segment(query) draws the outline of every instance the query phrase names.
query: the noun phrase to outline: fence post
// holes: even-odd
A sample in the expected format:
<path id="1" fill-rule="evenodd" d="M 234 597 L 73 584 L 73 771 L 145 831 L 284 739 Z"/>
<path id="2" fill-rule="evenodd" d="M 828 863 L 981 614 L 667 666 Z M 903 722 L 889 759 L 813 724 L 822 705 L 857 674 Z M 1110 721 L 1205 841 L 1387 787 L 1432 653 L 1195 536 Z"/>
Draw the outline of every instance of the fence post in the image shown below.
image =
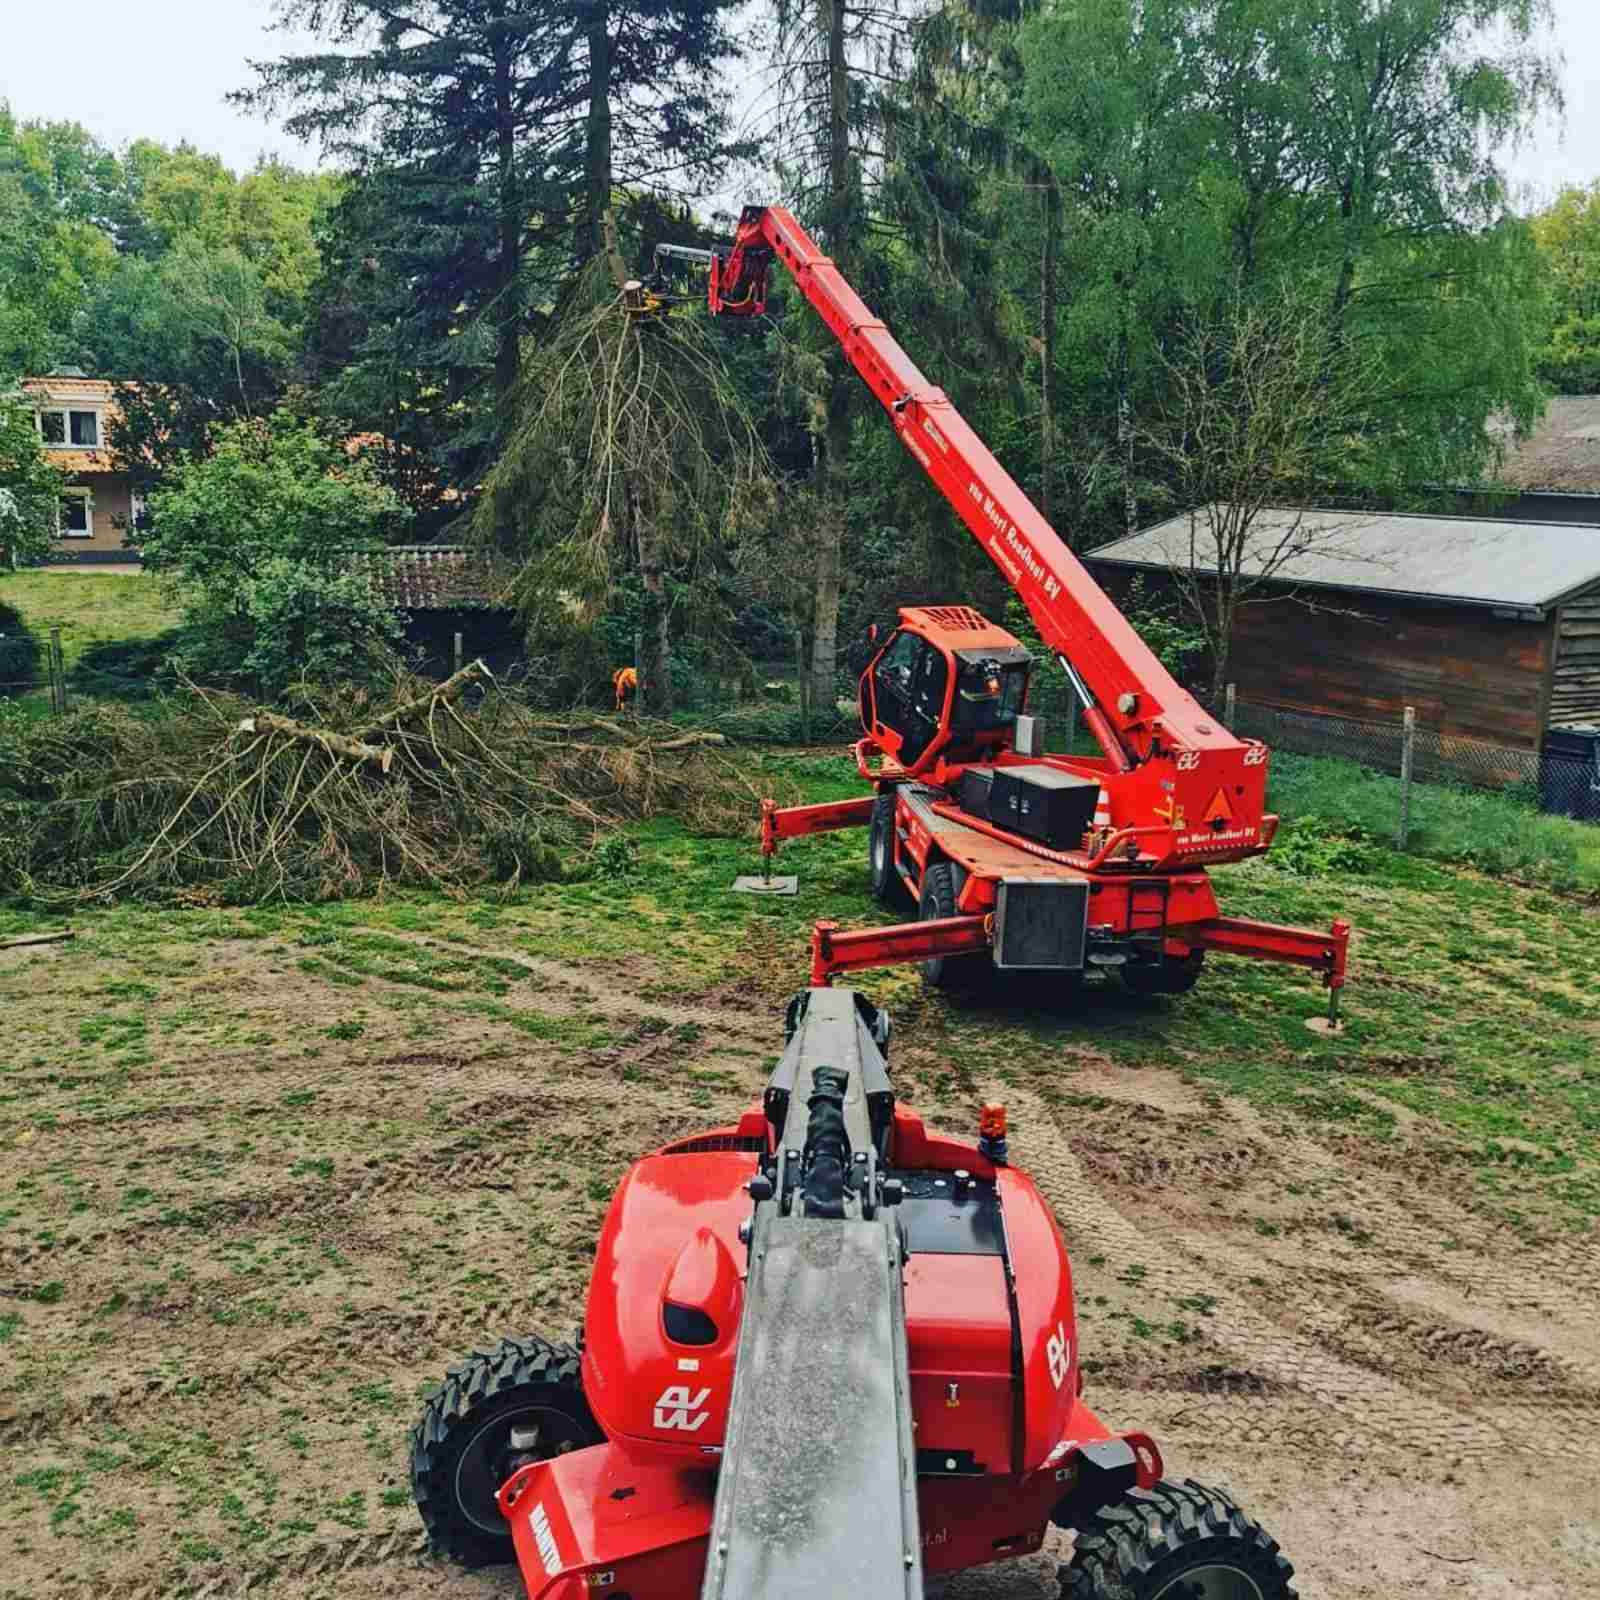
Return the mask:
<path id="1" fill-rule="evenodd" d="M 68 710 L 60 627 L 52 627 L 50 631 L 49 656 L 49 666 L 51 709 L 56 716 L 64 716 Z"/>
<path id="2" fill-rule="evenodd" d="M 1400 777 L 1400 810 L 1398 828 L 1398 848 L 1403 852 L 1407 847 L 1409 828 L 1412 775 L 1415 730 L 1415 712 L 1413 707 L 1408 706 L 1404 708 L 1403 721 Z"/>
<path id="3" fill-rule="evenodd" d="M 463 635 L 459 630 L 453 633 L 453 673 L 459 674 L 463 664 Z"/>
<path id="4" fill-rule="evenodd" d="M 1231 732 L 1235 730 L 1236 716 L 1236 684 L 1230 681 L 1225 687 L 1225 695 L 1223 720 L 1226 728 Z"/>

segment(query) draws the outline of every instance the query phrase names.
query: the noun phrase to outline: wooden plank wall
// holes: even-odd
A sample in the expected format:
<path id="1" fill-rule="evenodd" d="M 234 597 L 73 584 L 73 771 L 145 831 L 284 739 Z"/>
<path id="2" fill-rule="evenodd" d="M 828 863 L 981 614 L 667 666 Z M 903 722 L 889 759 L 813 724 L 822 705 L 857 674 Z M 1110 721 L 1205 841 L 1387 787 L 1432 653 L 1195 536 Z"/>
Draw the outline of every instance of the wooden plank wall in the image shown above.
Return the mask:
<path id="1" fill-rule="evenodd" d="M 1549 724 L 1600 723 L 1600 585 L 1564 604 L 1558 613 L 1549 712 Z"/>
<path id="2" fill-rule="evenodd" d="M 1407 704 L 1416 708 L 1419 729 L 1444 737 L 1478 740 L 1509 749 L 1537 750 L 1542 742 L 1545 691 L 1555 623 L 1499 620 L 1485 607 L 1437 605 L 1352 591 L 1301 591 L 1312 607 L 1286 595 L 1242 608 L 1228 674 L 1237 683 L 1239 701 L 1286 711 L 1390 724 L 1399 724 Z M 1095 573 L 1120 601 L 1129 575 L 1102 566 Z M 1158 588 L 1154 575 L 1148 575 L 1147 591 Z"/>

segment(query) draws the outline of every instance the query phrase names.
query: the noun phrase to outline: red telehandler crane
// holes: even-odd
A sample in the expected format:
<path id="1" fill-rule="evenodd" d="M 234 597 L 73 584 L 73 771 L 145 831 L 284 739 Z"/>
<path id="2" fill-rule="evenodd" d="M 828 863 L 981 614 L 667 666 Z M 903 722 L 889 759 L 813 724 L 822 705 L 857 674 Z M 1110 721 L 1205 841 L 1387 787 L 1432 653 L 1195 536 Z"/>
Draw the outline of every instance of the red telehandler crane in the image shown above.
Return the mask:
<path id="1" fill-rule="evenodd" d="M 858 682 L 862 736 L 853 749 L 858 770 L 873 792 L 845 803 L 763 809 L 763 849 L 769 860 L 781 840 L 849 826 L 868 826 L 871 885 L 883 904 L 915 904 L 918 922 L 845 932 L 824 921 L 813 931 L 813 984 L 850 970 L 918 960 L 935 987 L 964 987 L 993 968 L 1054 973 L 1074 981 L 1089 967 L 1114 968 L 1136 993 L 1186 993 L 1210 951 L 1297 964 L 1322 973 L 1333 1022 L 1346 973 L 1349 923 L 1336 919 L 1327 933 L 1222 916 L 1206 868 L 1265 853 L 1279 823 L 1265 808 L 1268 749 L 1236 737 L 1178 684 L 938 387 L 934 388 L 786 209 L 754 206 L 745 208 L 727 255 L 664 246 L 662 253 L 706 262 L 711 312 L 750 318 L 765 311 L 772 262 L 781 261 L 887 414 L 899 437 L 1017 593 L 1072 686 L 1099 756 L 1044 755 L 1038 720 L 1026 715 L 1031 658 L 1014 637 L 964 604 L 906 608 Z"/>

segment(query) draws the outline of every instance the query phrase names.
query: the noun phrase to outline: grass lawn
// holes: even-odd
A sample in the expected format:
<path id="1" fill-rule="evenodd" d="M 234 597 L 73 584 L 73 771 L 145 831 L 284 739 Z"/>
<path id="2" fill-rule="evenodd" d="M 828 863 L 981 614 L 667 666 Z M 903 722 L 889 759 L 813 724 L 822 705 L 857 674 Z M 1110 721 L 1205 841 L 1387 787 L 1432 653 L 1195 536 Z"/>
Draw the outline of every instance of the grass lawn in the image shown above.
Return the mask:
<path id="1" fill-rule="evenodd" d="M 636 828 L 637 857 L 617 875 L 459 900 L 424 893 L 318 906 L 189 909 L 130 905 L 73 913 L 73 942 L 0 952 L 0 1436 L 16 1463 L 0 1480 L 0 1595 L 188 1593 L 239 1586 L 286 1600 L 485 1600 L 512 1587 L 422 1562 L 406 1476 L 406 1429 L 422 1396 L 462 1352 L 508 1331 L 567 1336 L 580 1317 L 596 1231 L 617 1178 L 639 1152 L 732 1117 L 756 1097 L 781 1044 L 781 1001 L 804 981 L 810 921 L 874 922 L 861 832 L 818 836 L 785 849 L 798 898 L 765 902 L 727 892 L 754 847 L 657 823 Z M 1089 1396 L 1117 1425 L 1151 1427 L 1177 1468 L 1235 1483 L 1283 1538 L 1311 1593 L 1360 1600 L 1348 1573 L 1410 1558 L 1412 1521 L 1392 1541 L 1347 1510 L 1363 1483 L 1446 1497 L 1416 1515 L 1488 1536 L 1547 1448 L 1542 1416 L 1588 1461 L 1600 1450 L 1592 1377 L 1594 1218 L 1600 1207 L 1600 951 L 1594 911 L 1578 901 L 1372 848 L 1359 869 L 1306 879 L 1258 863 L 1217 873 L 1225 911 L 1318 925 L 1346 913 L 1358 929 L 1343 1036 L 1308 1031 L 1324 996 L 1305 973 L 1217 959 L 1188 998 L 1146 1001 L 1106 987 L 1058 1004 L 1037 988 L 962 1003 L 924 992 L 912 968 L 860 974 L 855 983 L 895 1015 L 895 1086 L 934 1126 L 970 1132 L 986 1096 L 1011 1104 L 1015 1157 L 1038 1177 L 1072 1244 Z M 778 751 L 758 757 L 821 800 L 856 790 L 842 756 Z M 62 916 L 0 907 L 0 935 L 59 925 Z M 1563 1535 L 1542 1525 L 1524 1541 L 1543 1582 Z M 1430 1450 L 1450 1459 L 1444 1478 L 1414 1468 Z M 1327 1440 L 1348 1441 L 1330 1477 Z M 1436 1593 L 1400 1579 L 1386 1592 Z"/>
<path id="2" fill-rule="evenodd" d="M 97 646 L 149 638 L 175 626 L 179 618 L 162 582 L 146 574 L 103 573 L 92 567 L 37 568 L 0 576 L 0 601 L 16 610 L 43 647 L 47 644 L 51 627 L 60 626 L 65 667 L 69 675 L 86 652 Z"/>

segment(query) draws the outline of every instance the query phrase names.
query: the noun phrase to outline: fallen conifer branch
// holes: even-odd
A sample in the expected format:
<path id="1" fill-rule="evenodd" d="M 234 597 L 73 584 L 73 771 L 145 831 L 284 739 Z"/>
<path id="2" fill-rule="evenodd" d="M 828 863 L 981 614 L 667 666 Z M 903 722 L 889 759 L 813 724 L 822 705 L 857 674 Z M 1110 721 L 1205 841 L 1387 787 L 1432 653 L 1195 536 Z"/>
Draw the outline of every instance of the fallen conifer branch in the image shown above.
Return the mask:
<path id="1" fill-rule="evenodd" d="M 0 891 L 58 904 L 139 894 L 190 904 L 346 897 L 403 884 L 452 891 L 584 875 L 602 838 L 627 822 L 668 815 L 699 834 L 750 833 L 766 783 L 722 751 L 725 736 L 644 719 L 626 723 L 598 716 L 551 719 L 500 687 L 477 662 L 441 686 L 400 680 L 375 716 L 370 691 L 305 685 L 287 711 L 263 711 L 218 691 L 189 689 L 163 703 L 161 716 L 137 716 L 118 706 L 86 706 L 61 719 L 0 730 Z M 461 691 L 472 681 L 484 683 L 483 695 L 467 703 Z"/>
<path id="2" fill-rule="evenodd" d="M 477 658 L 436 686 L 386 713 L 380 718 L 353 732 L 352 737 L 358 740 L 369 740 L 376 737 L 393 723 L 408 721 L 419 714 L 454 702 L 472 682 L 484 679 L 493 680 L 493 674 L 481 658 Z"/>
<path id="3" fill-rule="evenodd" d="M 328 730 L 309 727 L 273 713 L 258 711 L 240 720 L 236 731 L 243 733 L 274 733 L 316 745 L 331 754 L 352 761 L 374 763 L 387 775 L 395 757 L 391 749 L 375 747 L 358 739 Z"/>
<path id="4" fill-rule="evenodd" d="M 55 931 L 12 937 L 0 941 L 0 949 L 6 949 L 46 945 L 74 939 L 75 933 L 71 928 Z"/>

